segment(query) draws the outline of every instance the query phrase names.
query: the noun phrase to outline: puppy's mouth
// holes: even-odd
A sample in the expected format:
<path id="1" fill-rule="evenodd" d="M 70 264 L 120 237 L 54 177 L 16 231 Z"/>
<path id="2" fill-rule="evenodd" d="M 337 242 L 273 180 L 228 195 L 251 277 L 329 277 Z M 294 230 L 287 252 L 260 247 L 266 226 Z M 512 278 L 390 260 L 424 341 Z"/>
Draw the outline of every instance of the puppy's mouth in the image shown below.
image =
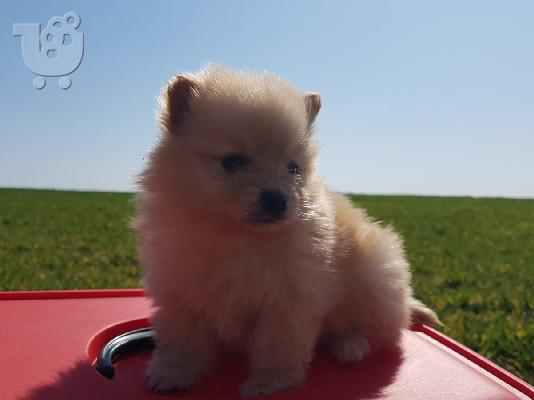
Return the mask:
<path id="1" fill-rule="evenodd" d="M 256 225 L 270 225 L 283 224 L 288 222 L 288 220 L 285 215 L 281 216 L 256 216 L 252 219 L 252 223 Z"/>

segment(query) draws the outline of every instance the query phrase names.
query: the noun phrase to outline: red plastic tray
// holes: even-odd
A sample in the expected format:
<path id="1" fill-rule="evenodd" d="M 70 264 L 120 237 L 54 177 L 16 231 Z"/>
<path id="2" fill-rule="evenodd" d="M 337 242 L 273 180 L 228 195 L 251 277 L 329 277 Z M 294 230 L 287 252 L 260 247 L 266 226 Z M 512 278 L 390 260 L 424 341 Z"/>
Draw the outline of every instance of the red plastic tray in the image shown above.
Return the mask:
<path id="1" fill-rule="evenodd" d="M 150 354 L 142 353 L 127 357 L 116 364 L 116 374 L 113 380 L 106 379 L 93 368 L 92 363 L 105 342 L 120 333 L 147 325 L 147 317 L 150 312 L 150 303 L 140 290 L 96 291 L 0 292 L 0 399 L 98 399 L 155 399 L 180 398 L 227 399 L 238 398 L 238 390 L 247 373 L 246 360 L 229 358 L 222 361 L 219 368 L 200 383 L 188 391 L 177 395 L 159 395 L 151 393 L 144 387 L 143 370 Z M 373 354 L 358 364 L 341 366 L 325 355 L 317 354 L 311 368 L 307 383 L 302 387 L 276 395 L 261 397 L 276 399 L 468 399 L 526 399 L 534 397 L 534 389 L 526 383 L 458 343 L 436 331 L 423 326 L 404 333 L 399 348 L 392 351 Z"/>

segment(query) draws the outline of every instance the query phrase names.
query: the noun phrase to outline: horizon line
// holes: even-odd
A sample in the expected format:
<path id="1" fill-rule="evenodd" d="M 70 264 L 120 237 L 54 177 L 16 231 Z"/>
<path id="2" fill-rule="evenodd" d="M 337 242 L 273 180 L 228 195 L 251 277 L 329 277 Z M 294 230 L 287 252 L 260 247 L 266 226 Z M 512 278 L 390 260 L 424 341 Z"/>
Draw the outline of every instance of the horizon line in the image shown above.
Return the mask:
<path id="1" fill-rule="evenodd" d="M 364 196 L 403 197 L 423 197 L 454 198 L 492 199 L 526 200 L 534 200 L 534 197 L 507 196 L 460 194 L 448 194 L 426 193 L 408 193 L 386 192 L 346 192 L 332 190 L 335 192 L 353 196 Z M 0 186 L 0 190 L 4 189 L 23 190 L 33 190 L 67 192 L 92 193 L 114 193 L 135 194 L 140 192 L 140 190 L 136 191 L 128 190 L 116 190 L 87 188 L 65 188 L 43 187 L 11 186 Z"/>

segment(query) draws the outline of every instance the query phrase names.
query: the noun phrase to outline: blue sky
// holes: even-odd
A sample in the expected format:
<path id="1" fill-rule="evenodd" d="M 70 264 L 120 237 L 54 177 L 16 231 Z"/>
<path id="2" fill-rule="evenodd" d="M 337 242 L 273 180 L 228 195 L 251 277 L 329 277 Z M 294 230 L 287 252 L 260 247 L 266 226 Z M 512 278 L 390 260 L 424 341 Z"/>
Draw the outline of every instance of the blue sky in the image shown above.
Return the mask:
<path id="1" fill-rule="evenodd" d="M 194 70 L 210 60 L 241 68 L 268 70 L 286 78 L 303 90 L 322 92 L 323 106 L 318 122 L 322 151 L 319 171 L 332 189 L 345 192 L 534 197 L 534 2 L 530 1 L 322 1 L 135 1 L 6 1 L 0 7 L 0 186 L 64 188 L 108 190 L 134 190 L 135 175 L 143 168 L 143 158 L 158 136 L 158 127 L 154 119 L 155 97 L 170 74 Z M 73 10 L 83 19 L 79 30 L 85 34 L 85 55 L 79 68 L 71 75 L 72 85 L 67 91 L 59 88 L 56 78 L 48 78 L 44 90 L 33 89 L 33 75 L 22 62 L 20 38 L 12 35 L 13 22 L 39 22 L 43 28 L 49 18 Z"/>

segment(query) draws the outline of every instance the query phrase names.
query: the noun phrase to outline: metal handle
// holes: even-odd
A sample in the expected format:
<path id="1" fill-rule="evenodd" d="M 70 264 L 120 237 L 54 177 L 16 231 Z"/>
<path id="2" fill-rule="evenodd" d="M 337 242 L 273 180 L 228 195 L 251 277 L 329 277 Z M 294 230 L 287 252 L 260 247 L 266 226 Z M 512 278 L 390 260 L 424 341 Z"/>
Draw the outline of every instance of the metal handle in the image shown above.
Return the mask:
<path id="1" fill-rule="evenodd" d="M 118 358 L 123 356 L 126 354 L 133 352 L 153 349 L 155 345 L 153 328 L 149 327 L 135 330 L 122 334 L 110 340 L 102 349 L 95 364 L 96 369 L 104 376 L 109 379 L 112 379 L 114 375 L 114 369 L 113 364 Z"/>

